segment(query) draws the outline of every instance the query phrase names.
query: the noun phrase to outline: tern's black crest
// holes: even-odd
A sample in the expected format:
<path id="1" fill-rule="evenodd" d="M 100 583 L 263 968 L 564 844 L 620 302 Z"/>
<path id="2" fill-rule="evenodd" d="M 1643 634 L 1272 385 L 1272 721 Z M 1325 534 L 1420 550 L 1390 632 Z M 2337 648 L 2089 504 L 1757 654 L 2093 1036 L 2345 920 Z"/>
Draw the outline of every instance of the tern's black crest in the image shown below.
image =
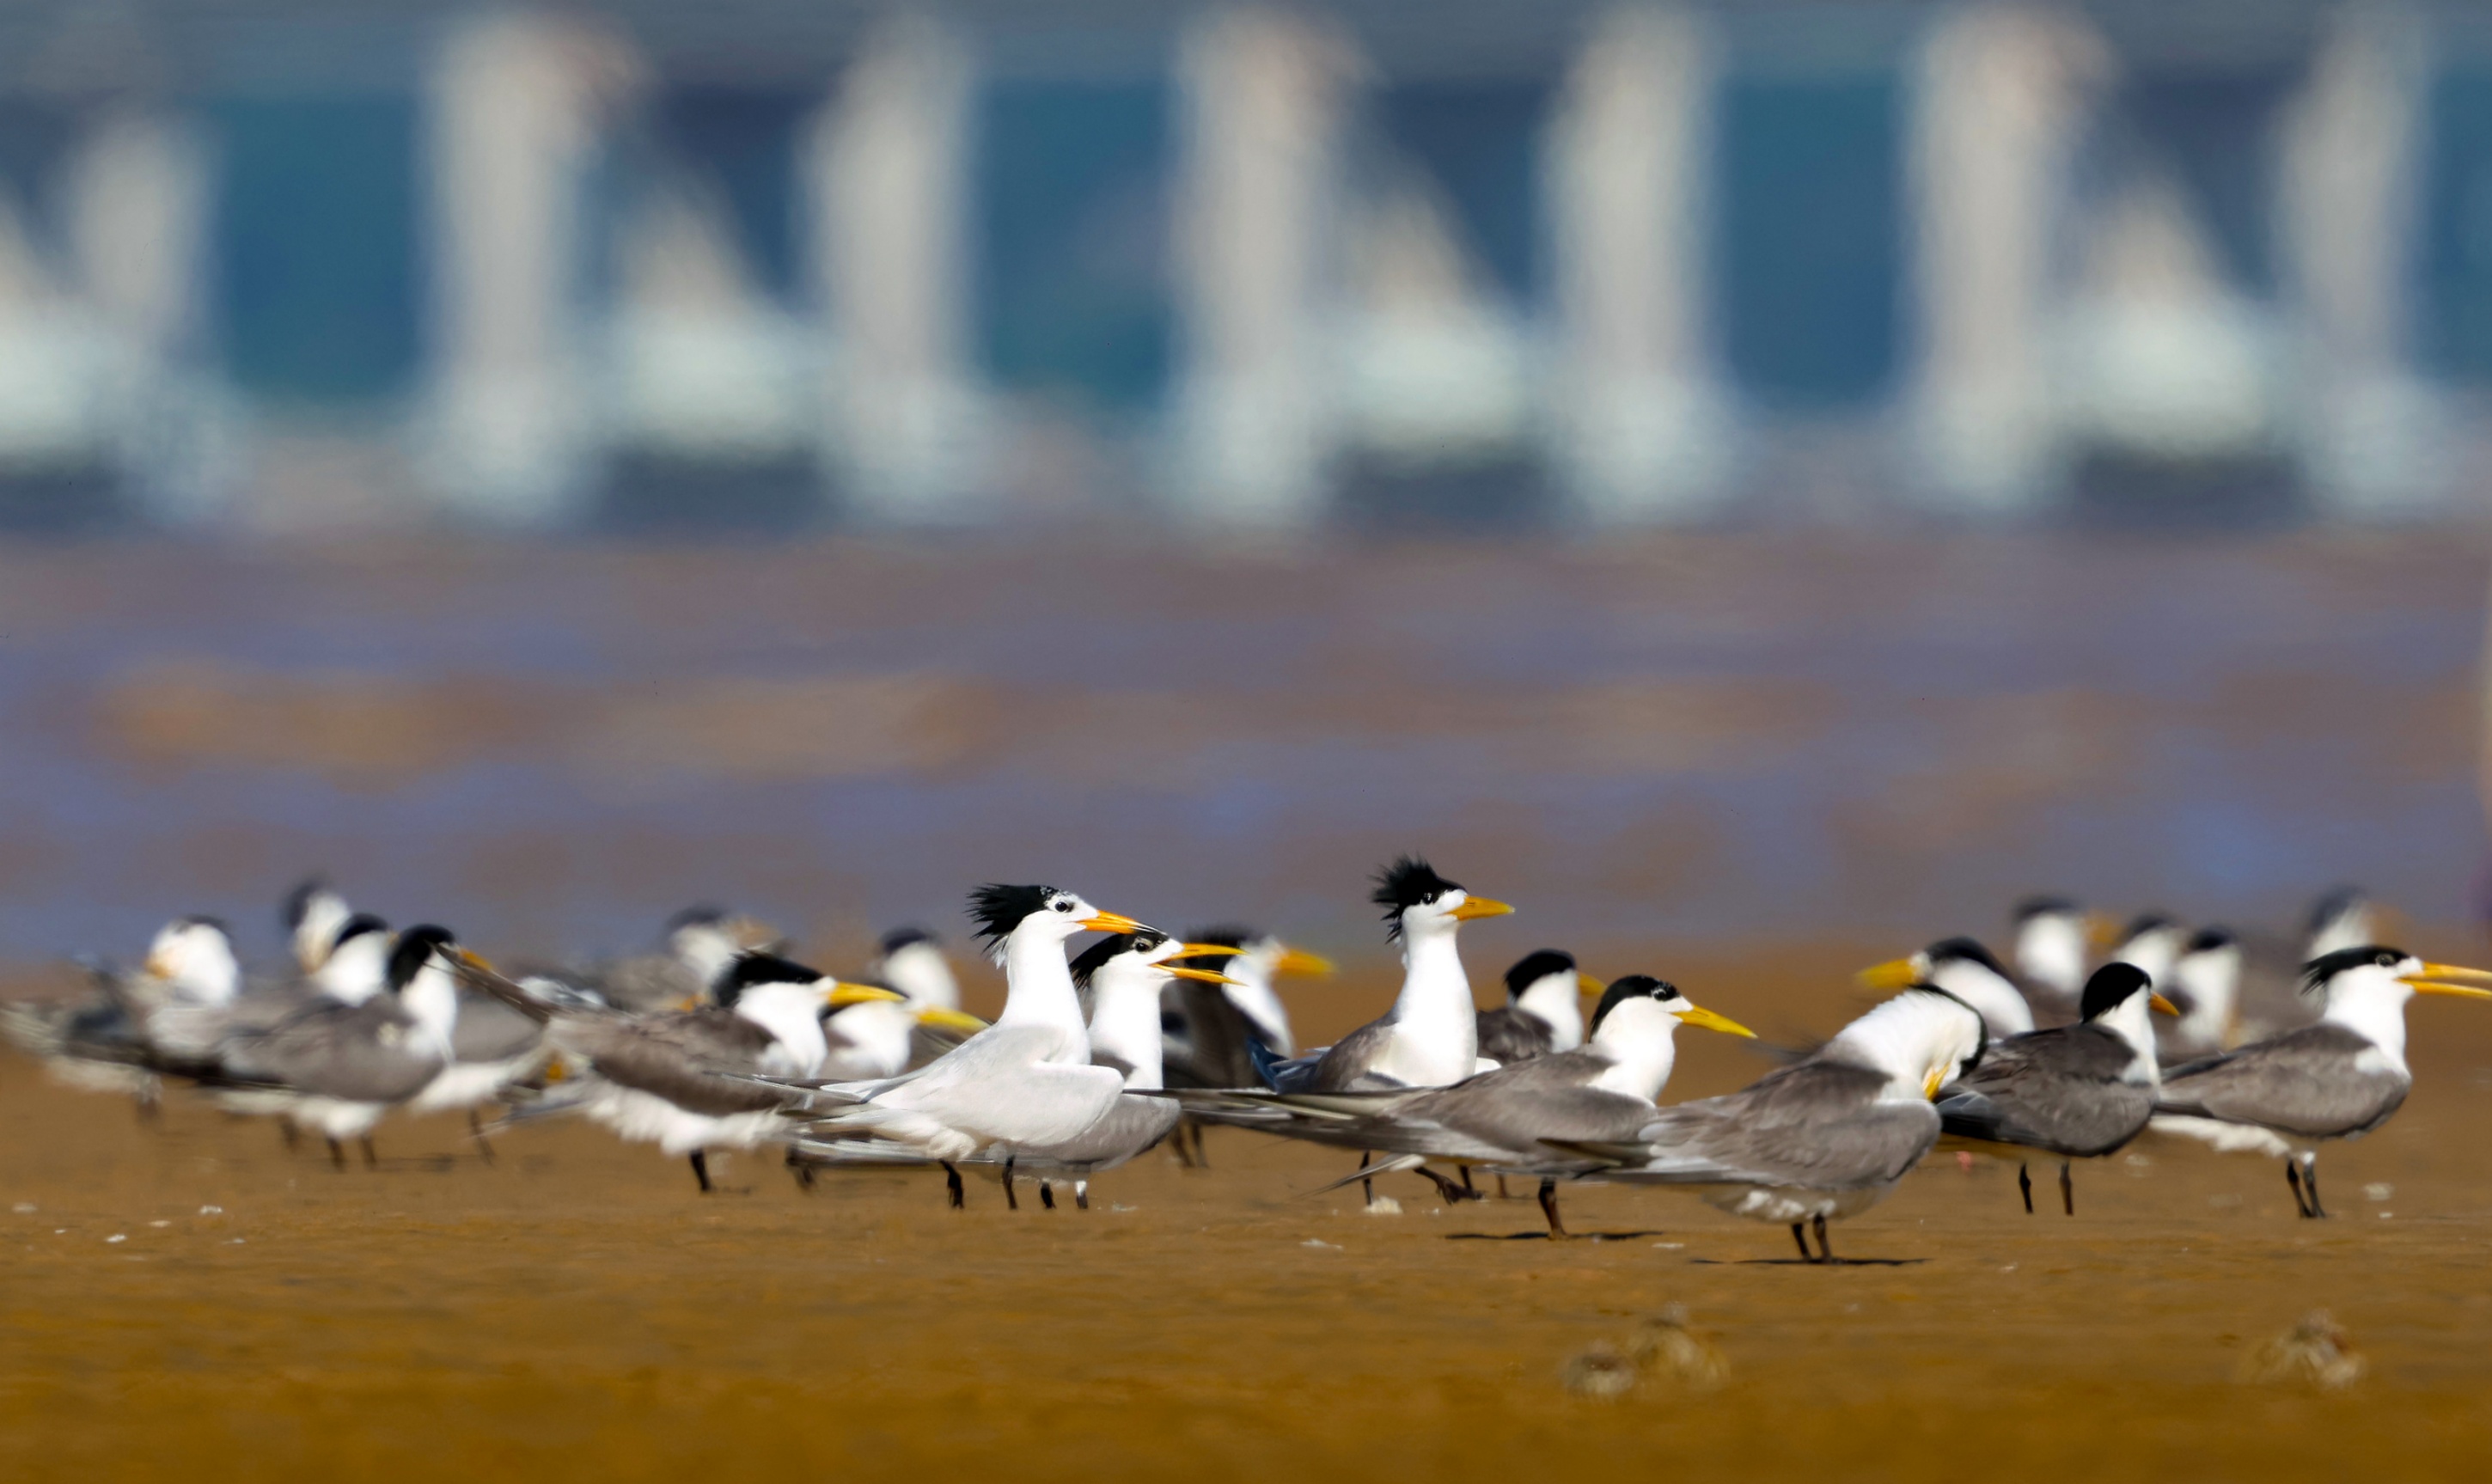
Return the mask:
<path id="1" fill-rule="evenodd" d="M 403 991 L 438 949 L 454 941 L 454 935 L 442 926 L 427 924 L 408 928 L 400 935 L 388 961 L 386 972 L 387 982 L 393 991 Z"/>
<path id="2" fill-rule="evenodd" d="M 1967 936 L 1956 936 L 1934 943 L 1925 951 L 1933 966 L 1953 962 L 1971 962 L 2003 978 L 2008 977 L 2007 971 L 1988 949 L 1976 940 Z"/>
<path id="3" fill-rule="evenodd" d="M 2393 966 L 2411 957 L 2405 950 L 2387 946 L 2369 945 L 2337 950 L 2306 963 L 2301 972 L 2300 991 L 2306 994 L 2322 991 L 2329 982 L 2338 974 L 2363 966 Z"/>
<path id="4" fill-rule="evenodd" d="M 967 910 L 980 936 L 998 946 L 1026 917 L 1047 908 L 1051 899 L 1061 894 L 1054 887 L 1040 884 L 1013 885 L 991 883 L 976 887 L 969 895 Z"/>
<path id="5" fill-rule="evenodd" d="M 173 919 L 170 925 L 177 928 L 209 928 L 229 938 L 231 934 L 228 924 L 222 918 L 209 914 L 190 914 Z"/>
<path id="6" fill-rule="evenodd" d="M 1241 949 L 1246 945 L 1257 941 L 1265 935 L 1258 930 L 1247 926 L 1231 923 L 1186 932 L 1184 941 L 1197 944 L 1225 946 Z"/>
<path id="7" fill-rule="evenodd" d="M 819 970 L 767 952 L 747 952 L 736 956 L 712 992 L 715 999 L 721 1007 L 732 1008 L 746 990 L 763 984 L 814 984 L 825 977 Z"/>
<path id="8" fill-rule="evenodd" d="M 1630 999 L 1646 998 L 1665 1001 L 1679 997 L 1679 992 L 1672 984 L 1645 974 L 1629 974 L 1612 981 L 1599 1001 L 1591 1018 L 1587 1033 L 1597 1032 L 1603 1021 L 1618 1005 Z"/>
<path id="9" fill-rule="evenodd" d="M 2200 930 L 2189 941 L 2184 951 L 2190 955 L 2219 950 L 2234 945 L 2237 940 L 2232 933 L 2220 927 L 2210 927 Z"/>
<path id="10" fill-rule="evenodd" d="M 1510 967 L 1504 974 L 1504 982 L 1510 1000 L 1517 998 L 1532 985 L 1552 975 L 1576 973 L 1577 963 L 1570 954 L 1558 950 L 1543 949 L 1528 955 Z"/>
<path id="11" fill-rule="evenodd" d="M 2307 924 L 2308 931 L 2314 935 L 2337 920 L 2368 905 L 2367 894 L 2358 887 L 2348 884 L 2341 884 L 2330 889 L 2316 901 L 2310 912 Z"/>
<path id="12" fill-rule="evenodd" d="M 303 880 L 288 892 L 283 900 L 282 909 L 284 926 L 290 933 L 300 928 L 308 914 L 312 898 L 328 889 L 326 879 L 318 876 L 312 876 Z"/>
<path id="13" fill-rule="evenodd" d="M 1389 937 L 1398 938 L 1401 933 L 1401 914 L 1408 908 L 1436 901 L 1447 892 L 1463 890 L 1458 884 L 1439 876 L 1424 859 L 1405 854 L 1376 876 L 1377 886 L 1371 897 L 1373 904 L 1384 908 Z"/>
<path id="14" fill-rule="evenodd" d="M 665 931 L 669 936 L 687 928 L 723 926 L 728 919 L 728 913 L 723 908 L 708 905 L 697 905 L 678 911 L 667 920 Z"/>
<path id="15" fill-rule="evenodd" d="M 2049 915 L 2076 915 L 2080 909 L 2074 901 L 2059 896 L 2042 895 L 2029 898 L 2018 904 L 2014 910 L 2013 920 L 2021 925 L 2032 918 Z"/>
<path id="16" fill-rule="evenodd" d="M 1130 935 L 1112 935 L 1091 944 L 1070 962 L 1070 970 L 1077 988 L 1088 989 L 1098 969 L 1117 955 L 1134 949 L 1152 950 L 1167 941 L 1166 935 L 1154 932 Z"/>
<path id="17" fill-rule="evenodd" d="M 2080 1002 L 2081 1020 L 2092 1022 L 2115 1009 L 2136 994 L 2151 990 L 2152 981 L 2144 970 L 2124 962 L 2104 965 L 2092 975 L 2085 986 Z"/>
<path id="18" fill-rule="evenodd" d="M 932 931 L 922 927 L 912 925 L 891 930 L 880 938 L 878 949 L 880 956 L 887 958 L 904 948 L 919 944 L 939 945 L 939 940 Z"/>
<path id="19" fill-rule="evenodd" d="M 331 948 L 332 953 L 352 938 L 369 934 L 388 932 L 387 923 L 378 916 L 369 913 L 355 913 L 340 926 L 332 941 Z"/>
<path id="20" fill-rule="evenodd" d="M 2178 924 L 2170 917 L 2162 913 L 2150 911 L 2140 914 L 2127 923 L 2121 934 L 2121 941 L 2126 942 L 2151 933 L 2176 928 Z"/>

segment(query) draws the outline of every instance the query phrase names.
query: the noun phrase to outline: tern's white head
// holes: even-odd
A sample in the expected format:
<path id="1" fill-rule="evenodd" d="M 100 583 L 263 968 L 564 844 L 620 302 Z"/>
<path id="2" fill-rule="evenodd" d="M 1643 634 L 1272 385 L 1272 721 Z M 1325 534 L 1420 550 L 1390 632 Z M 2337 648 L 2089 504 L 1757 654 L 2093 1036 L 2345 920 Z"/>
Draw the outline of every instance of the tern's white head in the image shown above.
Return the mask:
<path id="1" fill-rule="evenodd" d="M 1187 941 L 1205 948 L 1231 947 L 1237 951 L 1228 955 L 1204 954 L 1204 966 L 1218 970 L 1227 980 L 1222 996 L 1250 1023 L 1257 1036 L 1276 1054 L 1286 1056 L 1294 1054 L 1294 1040 L 1287 1010 L 1276 990 L 1275 979 L 1294 975 L 1321 977 L 1334 973 L 1334 965 L 1323 957 L 1292 947 L 1271 934 L 1231 924 L 1189 932 Z"/>
<path id="2" fill-rule="evenodd" d="M 2189 933 L 2180 924 L 2158 913 L 2145 913 L 2132 920 L 2122 932 L 2121 942 L 2110 956 L 2110 962 L 2130 963 L 2145 972 L 2158 989 L 2170 983 L 2179 959 L 2189 940 Z"/>
<path id="3" fill-rule="evenodd" d="M 360 1003 L 388 989 L 387 968 L 393 940 L 384 921 L 371 914 L 357 913 L 343 922 L 318 968 L 311 976 L 312 983 L 326 996 L 348 1003 Z"/>
<path id="4" fill-rule="evenodd" d="M 193 916 L 177 919 L 163 927 L 153 939 L 146 961 L 146 971 L 172 987 L 182 996 L 199 1004 L 228 1004 L 240 991 L 241 971 L 230 938 L 222 923 L 211 917 Z"/>
<path id="5" fill-rule="evenodd" d="M 897 1003 L 903 998 L 897 992 L 880 987 L 839 981 L 808 966 L 775 955 L 756 951 L 738 955 L 720 978 L 714 992 L 718 1004 L 769 1032 L 782 1049 L 780 1075 L 811 1076 L 819 1069 L 829 1051 L 822 1021 L 849 1006 L 876 1002 Z"/>
<path id="6" fill-rule="evenodd" d="M 1221 970 L 1174 962 L 1192 956 L 1234 963 L 1234 956 L 1216 951 L 1233 945 L 1191 944 L 1148 929 L 1137 933 L 1115 935 L 1089 945 L 1069 965 L 1076 986 L 1091 997 L 1089 1031 L 1093 1055 L 1111 1056 L 1125 1067 L 1128 1088 L 1156 1088 L 1162 1085 L 1163 1045 L 1160 1012 L 1161 990 L 1174 977 L 1226 985 L 1231 981 Z"/>
<path id="7" fill-rule="evenodd" d="M 445 1056 L 449 1055 L 459 1010 L 457 982 L 446 958 L 459 951 L 453 935 L 445 928 L 428 924 L 408 928 L 398 935 L 386 961 L 385 977 L 388 986 L 430 1041 Z"/>
<path id="8" fill-rule="evenodd" d="M 339 932 L 353 914 L 346 901 L 317 876 L 301 881 L 285 898 L 282 917 L 288 930 L 291 947 L 302 972 L 308 975 L 319 970 L 338 939 Z"/>
<path id="9" fill-rule="evenodd" d="M 1894 995 L 1847 1025 L 1815 1054 L 1818 1059 L 1838 1061 L 1877 1071 L 1888 1079 L 1885 1098 L 1928 1100 L 1977 1063 L 1986 1039 L 1986 1025 L 1980 1014 L 1949 994 L 1925 986 Z"/>
<path id="10" fill-rule="evenodd" d="M 2236 1026 L 2242 962 L 2241 949 L 2232 934 L 2221 928 L 2206 928 L 2193 936 L 2176 964 L 2167 995 L 2180 1008 L 2179 1036 L 2188 1047 L 2217 1048 L 2230 1044 Z"/>
<path id="11" fill-rule="evenodd" d="M 2170 1001 L 2154 991 L 2146 971 L 2132 964 L 2116 961 L 2103 965 L 2089 979 L 2081 999 L 2080 1014 L 2084 1022 L 2104 1026 L 2120 1035 L 2140 1058 L 2149 1077 L 2155 1075 L 2155 1041 L 2149 1017 L 2150 1009 L 2175 1013 Z"/>
<path id="12" fill-rule="evenodd" d="M 2309 936 L 2305 960 L 2314 961 L 2344 949 L 2370 946 L 2376 942 L 2374 906 L 2361 888 L 2346 885 L 2329 890 L 2313 905 L 2307 923 Z"/>
<path id="13" fill-rule="evenodd" d="M 2416 994 L 2492 999 L 2492 990 L 2480 987 L 2492 978 L 2490 971 L 2426 962 L 2399 948 L 2372 945 L 2339 950 L 2304 965 L 2302 979 L 2303 991 L 2325 996 L 2324 1021 L 2355 1030 L 2377 1046 L 2400 1066 L 2404 1065 L 2404 1008 Z"/>
<path id="14" fill-rule="evenodd" d="M 2042 897 L 2024 902 L 2017 909 L 2014 958 L 2018 970 L 2032 982 L 2065 997 L 2074 998 L 2086 979 L 2089 944 L 2087 913 L 2075 904 L 2062 898 Z"/>
<path id="15" fill-rule="evenodd" d="M 881 981 L 903 994 L 915 1006 L 958 1010 L 961 1000 L 959 984 L 934 935 L 923 928 L 905 927 L 885 935 L 880 943 L 876 972 Z"/>
<path id="16" fill-rule="evenodd" d="M 1653 1100 L 1658 1098 L 1675 1063 L 1675 1030 L 1683 1024 L 1753 1039 L 1754 1032 L 1727 1018 L 1693 1003 L 1672 984 L 1646 975 L 1629 974 L 1613 981 L 1604 992 L 1592 1017 L 1589 1045 L 1614 1064 L 1597 1082 L 1602 1088 Z"/>
<path id="17" fill-rule="evenodd" d="M 1926 984 L 1942 989 L 1973 1008 L 1984 1020 L 1990 1040 L 2029 1033 L 2035 1027 L 2032 1009 L 2003 967 L 1979 942 L 1968 937 L 1953 937 L 1937 942 L 1908 958 L 1876 965 L 1860 973 L 1861 982 L 1875 989 L 1899 990 Z"/>
<path id="18" fill-rule="evenodd" d="M 1464 921 L 1511 913 L 1514 909 L 1505 904 L 1468 894 L 1463 887 L 1439 876 L 1423 859 L 1403 855 L 1379 875 L 1371 900 L 1384 909 L 1389 936 L 1409 943 L 1427 938 L 1450 938 Z"/>
<path id="19" fill-rule="evenodd" d="M 1563 1053 L 1583 1044 L 1587 1031 L 1582 1003 L 1585 995 L 1603 994 L 1604 986 L 1580 971 L 1574 957 L 1559 950 L 1542 949 L 1525 957 L 1507 970 L 1504 977 L 1510 1006 L 1535 1018 L 1551 1029 L 1551 1050 Z"/>

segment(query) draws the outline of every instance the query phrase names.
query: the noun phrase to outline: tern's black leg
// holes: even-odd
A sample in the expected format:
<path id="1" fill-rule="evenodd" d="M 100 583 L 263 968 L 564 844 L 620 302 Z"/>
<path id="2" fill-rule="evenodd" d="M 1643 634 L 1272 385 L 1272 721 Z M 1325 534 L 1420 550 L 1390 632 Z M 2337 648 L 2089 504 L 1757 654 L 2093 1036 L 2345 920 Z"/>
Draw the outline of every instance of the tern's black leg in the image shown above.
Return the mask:
<path id="1" fill-rule="evenodd" d="M 1002 1183 L 1004 1192 L 1007 1198 L 1008 1210 L 1019 1210 L 1015 1185 L 1015 1156 L 1008 1155 L 1002 1166 Z"/>
<path id="2" fill-rule="evenodd" d="M 1194 1163 L 1197 1168 L 1208 1170 L 1207 1153 L 1204 1146 L 1205 1125 L 1202 1120 L 1193 1120 Z"/>
<path id="3" fill-rule="evenodd" d="M 368 1135 L 358 1140 L 364 1165 L 367 1170 L 376 1170 L 379 1162 L 373 1143 Z"/>
<path id="4" fill-rule="evenodd" d="M 470 1109 L 468 1114 L 471 1138 L 475 1143 L 482 1162 L 489 1166 L 495 1163 L 494 1151 L 484 1131 L 481 1119 L 476 1110 Z"/>
<path id="5" fill-rule="evenodd" d="M 957 1167 L 948 1161 L 942 1161 L 941 1165 L 946 1176 L 949 1207 L 953 1209 L 964 1209 L 964 1194 L 963 1181 Z"/>
<path id="6" fill-rule="evenodd" d="M 1557 1181 L 1552 1177 L 1543 1177 L 1539 1183 L 1537 1199 L 1548 1224 L 1551 1240 L 1566 1239 L 1569 1235 L 1560 1219 L 1557 1191 Z"/>
<path id="7" fill-rule="evenodd" d="M 1075 1196 L 1077 1208 L 1085 1210 L 1089 1208 L 1089 1202 L 1087 1197 L 1087 1182 L 1086 1177 L 1075 1179 Z"/>
<path id="8" fill-rule="evenodd" d="M 1800 1253 L 1803 1262 L 1812 1262 L 1816 1261 L 1807 1243 L 1804 1225 L 1799 1222 L 1794 1222 L 1790 1229 Z"/>
<path id="9" fill-rule="evenodd" d="M 1480 1199 L 1477 1193 L 1465 1185 L 1460 1184 L 1422 1165 L 1415 1172 L 1432 1181 L 1437 1187 L 1441 1198 L 1449 1203 L 1458 1203 L 1464 1201 Z"/>
<path id="10" fill-rule="evenodd" d="M 800 1191 L 810 1194 L 815 1187 L 816 1173 L 813 1163 L 802 1156 L 799 1151 L 791 1147 L 786 1152 L 785 1162 Z"/>
<path id="11" fill-rule="evenodd" d="M 2029 1167 L 2021 1162 L 2018 1182 L 2026 1212 L 2029 1216 L 2033 1213 Z"/>
<path id="12" fill-rule="evenodd" d="M 2070 1162 L 2062 1160 L 2060 1167 L 2060 1182 L 2063 1202 L 2063 1215 L 2073 1217 L 2073 1192 Z"/>
<path id="13" fill-rule="evenodd" d="M 1461 1164 L 1458 1168 L 1462 1180 L 1462 1188 L 1466 1199 L 1477 1200 L 1484 1199 L 1474 1186 L 1469 1166 Z"/>
<path id="14" fill-rule="evenodd" d="M 2299 1167 L 2294 1158 L 2288 1156 L 2286 1171 L 2288 1179 L 2296 1203 L 2298 1216 L 2311 1218 L 2313 1213 L 2303 1197 L 2301 1180 Z"/>
<path id="15" fill-rule="evenodd" d="M 1363 1179 L 1361 1183 L 1365 1203 L 1372 1208 L 1375 1202 L 1372 1179 Z M 1362 1151 L 1359 1166 L 1364 1171 L 1372 1162 L 1372 1151 Z"/>
<path id="16" fill-rule="evenodd" d="M 1045 1209 L 1052 1210 L 1056 1209 L 1056 1203 L 1050 1181 L 1042 1177 L 1039 1183 L 1042 1204 Z"/>
<path id="17" fill-rule="evenodd" d="M 1498 1199 L 1502 1200 L 1512 1199 L 1508 1190 L 1505 1176 L 1501 1175 L 1497 1176 L 1498 1188 Z"/>
<path id="18" fill-rule="evenodd" d="M 1189 1132 L 1195 1121 L 1189 1117 L 1181 1118 L 1175 1129 L 1172 1142 L 1172 1148 L 1183 1168 L 1194 1169 L 1196 1162 L 1189 1145 Z"/>
<path id="19" fill-rule="evenodd" d="M 697 1187 L 700 1193 L 705 1195 L 713 1193 L 713 1187 L 707 1168 L 705 1151 L 696 1149 L 689 1156 L 690 1166 L 697 1178 Z"/>
<path id="20" fill-rule="evenodd" d="M 333 1167 L 336 1171 L 342 1172 L 345 1168 L 345 1161 L 343 1147 L 338 1140 L 332 1138 L 325 1140 Z"/>
<path id="21" fill-rule="evenodd" d="M 2310 1217 L 2324 1220 L 2328 1215 L 2321 1202 L 2315 1167 L 2315 1150 L 2301 1152 L 2300 1157 L 2303 1189 L 2307 1192 Z"/>
<path id="22" fill-rule="evenodd" d="M 1819 1261 L 1824 1263 L 1831 1264 L 1837 1261 L 1832 1256 L 1828 1239 L 1827 1223 L 1824 1212 L 1819 1212 L 1811 1219 L 1820 1253 Z"/>

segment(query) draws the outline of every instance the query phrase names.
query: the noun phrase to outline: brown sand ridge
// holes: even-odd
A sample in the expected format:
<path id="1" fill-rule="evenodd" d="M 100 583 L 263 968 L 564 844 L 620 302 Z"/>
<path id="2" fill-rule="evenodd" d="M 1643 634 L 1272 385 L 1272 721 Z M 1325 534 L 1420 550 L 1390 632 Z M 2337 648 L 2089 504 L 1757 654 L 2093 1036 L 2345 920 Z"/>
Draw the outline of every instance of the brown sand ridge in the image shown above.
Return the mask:
<path id="1" fill-rule="evenodd" d="M 1343 1155 L 1216 1132 L 1210 1172 L 1184 1172 L 1157 1153 L 1095 1182 L 1096 1209 L 1007 1212 L 994 1183 L 973 1183 L 965 1214 L 943 1210 L 937 1179 L 900 1173 L 833 1179 L 808 1198 L 759 1155 L 731 1162 L 721 1197 L 698 1199 L 681 1167 L 577 1124 L 513 1131 L 495 1167 L 418 1168 L 412 1156 L 462 1148 L 453 1123 L 383 1125 L 384 1172 L 333 1174 L 317 1154 L 286 1155 L 273 1132 L 177 1097 L 153 1128 L 115 1100 L 53 1086 L 22 1058 L 0 1060 L 1 1478 L 404 1478 L 668 1480 L 775 1469 L 813 1477 L 1247 1478 L 1779 1476 L 1925 1480 L 2009 1469 L 2018 1477 L 2475 1477 L 2492 1449 L 2492 1014 L 2433 1000 L 2413 1009 L 2418 1093 L 2385 1132 L 2322 1156 L 2332 1222 L 2297 1222 L 2274 1163 L 2153 1142 L 2079 1172 L 2077 1218 L 2020 1213 L 2009 1165 L 1934 1160 L 1883 1207 L 1835 1231 L 1838 1253 L 1923 1261 L 1823 1270 L 1749 1262 L 1786 1256 L 1786 1236 L 1671 1194 L 1580 1187 L 1568 1196 L 1570 1224 L 1614 1239 L 1548 1244 L 1528 1202 L 1441 1206 L 1412 1175 L 1387 1182 L 1405 1215 L 1362 1216 L 1353 1192 L 1295 1196 L 1347 1168 Z M 1665 954 L 1696 997 L 1767 1028 L 1832 1028 L 1858 1001 L 1835 971 L 1858 955 L 1827 948 L 1736 965 L 1726 954 Z M 1558 1383 L 1565 1360 L 1676 1302 L 1730 1364 L 1727 1385 L 1696 1394 L 1652 1381 L 1614 1402 L 1577 1400 Z M 2243 1359 L 2316 1307 L 2332 1309 L 2370 1370 L 2344 1391 L 2242 1384 Z M 1674 1097 L 1721 1091 L 1759 1070 L 1725 1038 L 1688 1034 Z M 1374 972 L 1296 998 L 1310 1030 L 1329 1033 L 1375 1007 L 1387 987 Z"/>

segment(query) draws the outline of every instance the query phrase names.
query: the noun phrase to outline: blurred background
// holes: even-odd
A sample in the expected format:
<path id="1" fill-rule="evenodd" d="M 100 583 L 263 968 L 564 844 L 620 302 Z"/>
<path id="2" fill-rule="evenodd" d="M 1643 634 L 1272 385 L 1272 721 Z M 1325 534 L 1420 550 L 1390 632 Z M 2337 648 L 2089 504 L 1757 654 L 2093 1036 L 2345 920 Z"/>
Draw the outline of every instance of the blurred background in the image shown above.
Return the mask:
<path id="1" fill-rule="evenodd" d="M 1382 953 L 1361 878 L 1398 848 L 1527 910 L 1513 932 L 1558 943 L 1992 933 L 2026 890 L 2282 928 L 2318 890 L 2350 878 L 2427 921 L 2466 919 L 2479 891 L 2485 517 L 2492 446 L 2492 14 L 2434 3 L 1162 5 L 621 0 L 532 10 L 399 0 L 7 0 L 0 4 L 0 958 L 130 950 L 176 909 L 262 922 L 295 875 L 322 868 L 362 904 L 546 952 L 631 945 L 688 901 L 727 900 L 838 946 L 903 919 L 955 927 L 960 890 L 983 877 L 1046 878 L 1170 925 L 1243 914 L 1332 951 Z"/>

